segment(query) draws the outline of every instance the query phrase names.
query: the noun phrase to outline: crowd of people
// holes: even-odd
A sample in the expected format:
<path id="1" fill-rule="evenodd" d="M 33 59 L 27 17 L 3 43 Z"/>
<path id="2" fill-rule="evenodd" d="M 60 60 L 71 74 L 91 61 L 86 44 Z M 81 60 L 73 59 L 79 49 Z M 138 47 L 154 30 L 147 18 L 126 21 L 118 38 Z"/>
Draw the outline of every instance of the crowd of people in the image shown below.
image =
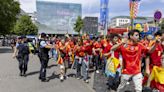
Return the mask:
<path id="1" fill-rule="evenodd" d="M 109 86 L 109 89 L 117 90 L 117 92 L 121 92 L 122 88 L 124 88 L 126 84 L 131 80 L 134 84 L 134 88 L 136 92 L 142 92 L 143 88 L 145 87 L 159 90 L 160 92 L 164 92 L 164 77 L 160 77 L 164 75 L 164 32 L 159 31 L 154 34 L 150 34 L 146 35 L 142 39 L 139 30 L 130 30 L 126 37 L 118 34 L 112 33 L 106 36 L 100 36 L 90 37 L 89 35 L 85 34 L 82 36 L 71 37 L 67 34 L 63 37 L 56 37 L 56 36 L 52 38 L 48 37 L 45 33 L 41 33 L 36 47 L 31 45 L 29 45 L 25 36 L 18 37 L 13 56 L 14 59 L 16 56 L 19 62 L 20 76 L 26 76 L 27 67 L 29 59 L 30 52 L 37 53 L 40 60 L 41 65 L 39 79 L 44 82 L 48 80 L 46 77 L 46 70 L 50 56 L 49 52 L 51 52 L 55 62 L 60 66 L 60 80 L 63 81 L 67 78 L 67 69 L 76 69 L 76 79 L 83 79 L 87 84 L 89 81 L 89 70 L 94 68 L 95 73 L 102 73 L 102 76 L 106 76 L 108 79 L 107 85 Z"/>

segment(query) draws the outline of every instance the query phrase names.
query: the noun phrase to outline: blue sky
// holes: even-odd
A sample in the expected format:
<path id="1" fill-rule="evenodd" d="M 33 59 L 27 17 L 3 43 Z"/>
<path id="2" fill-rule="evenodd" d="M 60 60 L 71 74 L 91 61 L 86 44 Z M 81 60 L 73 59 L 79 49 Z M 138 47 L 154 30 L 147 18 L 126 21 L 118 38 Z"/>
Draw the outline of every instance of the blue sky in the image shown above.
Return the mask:
<path id="1" fill-rule="evenodd" d="M 100 16 L 99 11 L 100 13 L 100 0 L 38 0 L 41 1 L 50 1 L 71 3 L 78 3 L 82 4 L 82 13 L 83 17 L 86 16 L 94 16 L 98 17 Z M 163 14 L 164 12 L 164 0 L 141 0 L 141 2 L 139 10 L 138 16 L 146 16 L 153 17 L 153 15 L 156 10 L 160 10 Z M 109 0 L 109 18 L 111 18 L 115 16 L 125 15 L 129 15 L 129 0 Z M 36 11 L 36 0 L 19 0 L 21 5 L 21 7 L 23 10 L 27 12 L 31 12 Z M 163 15 L 164 17 L 164 14 Z"/>

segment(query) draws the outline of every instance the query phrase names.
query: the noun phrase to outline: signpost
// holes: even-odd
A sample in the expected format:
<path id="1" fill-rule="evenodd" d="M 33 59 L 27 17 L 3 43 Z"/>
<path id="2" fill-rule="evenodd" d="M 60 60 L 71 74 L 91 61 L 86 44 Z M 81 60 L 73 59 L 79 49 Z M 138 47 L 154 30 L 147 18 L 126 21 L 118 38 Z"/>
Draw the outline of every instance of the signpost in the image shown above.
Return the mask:
<path id="1" fill-rule="evenodd" d="M 159 22 L 162 17 L 162 12 L 158 10 L 154 13 L 154 19 Z"/>
<path id="2" fill-rule="evenodd" d="M 159 22 L 162 17 L 162 12 L 158 10 L 154 13 L 154 18 L 156 30 L 155 32 L 159 31 L 158 30 L 158 26 Z"/>

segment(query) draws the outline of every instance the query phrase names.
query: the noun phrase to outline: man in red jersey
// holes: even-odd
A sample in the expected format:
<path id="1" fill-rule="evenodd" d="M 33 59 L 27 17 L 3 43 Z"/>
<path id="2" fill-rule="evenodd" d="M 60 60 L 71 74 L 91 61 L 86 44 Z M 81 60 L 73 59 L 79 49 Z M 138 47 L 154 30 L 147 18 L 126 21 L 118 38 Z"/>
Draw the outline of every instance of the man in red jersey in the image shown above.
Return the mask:
<path id="1" fill-rule="evenodd" d="M 93 49 L 92 49 L 94 57 L 94 61 L 96 68 L 96 73 L 99 73 L 99 69 L 101 64 L 100 57 L 101 52 L 100 54 L 101 50 L 101 46 L 102 47 L 100 42 L 100 38 L 97 38 L 97 42 L 96 40 L 93 44 Z"/>
<path id="2" fill-rule="evenodd" d="M 161 34 L 162 33 L 158 32 L 155 34 L 155 38 L 158 42 L 156 45 L 156 46 L 155 50 L 151 53 L 150 54 L 151 65 L 149 66 L 151 67 L 155 65 L 157 66 L 161 66 L 161 59 L 163 50 L 161 42 Z"/>
<path id="3" fill-rule="evenodd" d="M 86 50 L 86 53 L 88 61 L 87 67 L 89 68 L 90 65 L 92 61 L 92 56 L 93 58 L 92 53 L 92 49 L 93 45 L 92 47 L 92 41 L 90 40 L 88 35 L 86 35 L 86 39 L 83 40 L 83 44 Z"/>
<path id="4" fill-rule="evenodd" d="M 128 41 L 128 39 L 124 39 L 122 42 L 115 45 L 110 49 L 113 51 L 118 50 L 122 55 L 123 60 L 123 64 L 122 64 L 123 66 L 121 78 L 121 82 L 117 90 L 117 92 L 121 92 L 122 88 L 124 88 L 124 87 L 128 81 L 132 78 L 134 83 L 135 89 L 136 92 L 142 92 L 142 82 L 141 65 L 141 57 L 142 53 L 149 52 L 151 52 L 155 47 L 155 46 L 154 44 L 150 50 L 149 50 L 144 46 L 140 43 L 139 42 L 140 32 L 137 30 L 132 30 L 128 33 L 129 39 Z"/>
<path id="5" fill-rule="evenodd" d="M 146 68 L 146 71 L 150 72 L 147 74 L 149 75 L 152 71 L 153 67 L 156 66 L 161 67 L 162 65 L 161 61 L 163 50 L 161 42 L 161 34 L 162 33 L 159 32 L 155 33 L 155 41 L 156 39 L 158 43 L 156 43 L 156 46 L 154 50 L 151 52 L 153 53 L 149 53 L 149 62 L 146 64 L 150 67 Z M 150 87 L 153 88 L 157 88 L 156 85 L 157 84 L 152 81 Z M 147 75 L 146 77 L 145 75 L 143 83 L 145 83 L 147 79 Z M 152 43 L 153 44 L 155 44 L 155 43 L 156 42 Z"/>

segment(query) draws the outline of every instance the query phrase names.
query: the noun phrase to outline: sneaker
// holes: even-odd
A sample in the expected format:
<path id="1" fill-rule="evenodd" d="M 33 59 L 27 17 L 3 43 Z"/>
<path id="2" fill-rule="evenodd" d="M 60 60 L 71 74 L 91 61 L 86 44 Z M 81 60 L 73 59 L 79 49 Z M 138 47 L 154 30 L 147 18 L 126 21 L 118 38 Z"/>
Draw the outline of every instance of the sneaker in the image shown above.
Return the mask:
<path id="1" fill-rule="evenodd" d="M 42 78 L 41 79 L 40 75 L 38 79 L 41 80 Z"/>
<path id="2" fill-rule="evenodd" d="M 97 69 L 96 72 L 96 73 L 100 73 Z"/>
<path id="3" fill-rule="evenodd" d="M 68 79 L 69 78 L 66 74 L 66 76 L 64 76 L 64 79 Z"/>
<path id="4" fill-rule="evenodd" d="M 80 80 L 79 76 L 77 79 Z"/>
<path id="5" fill-rule="evenodd" d="M 60 76 L 60 80 L 63 81 L 64 79 L 64 77 L 62 76 Z"/>
<path id="6" fill-rule="evenodd" d="M 23 76 L 26 77 L 27 76 L 26 73 L 23 73 Z"/>
<path id="7" fill-rule="evenodd" d="M 49 80 L 45 78 L 41 79 L 41 82 L 48 82 Z"/>
<path id="8" fill-rule="evenodd" d="M 19 76 L 23 76 L 23 75 L 20 71 Z"/>
<path id="9" fill-rule="evenodd" d="M 131 82 L 127 82 L 126 85 L 129 85 L 130 83 Z"/>
<path id="10" fill-rule="evenodd" d="M 89 80 L 85 80 L 85 83 L 89 83 Z"/>

